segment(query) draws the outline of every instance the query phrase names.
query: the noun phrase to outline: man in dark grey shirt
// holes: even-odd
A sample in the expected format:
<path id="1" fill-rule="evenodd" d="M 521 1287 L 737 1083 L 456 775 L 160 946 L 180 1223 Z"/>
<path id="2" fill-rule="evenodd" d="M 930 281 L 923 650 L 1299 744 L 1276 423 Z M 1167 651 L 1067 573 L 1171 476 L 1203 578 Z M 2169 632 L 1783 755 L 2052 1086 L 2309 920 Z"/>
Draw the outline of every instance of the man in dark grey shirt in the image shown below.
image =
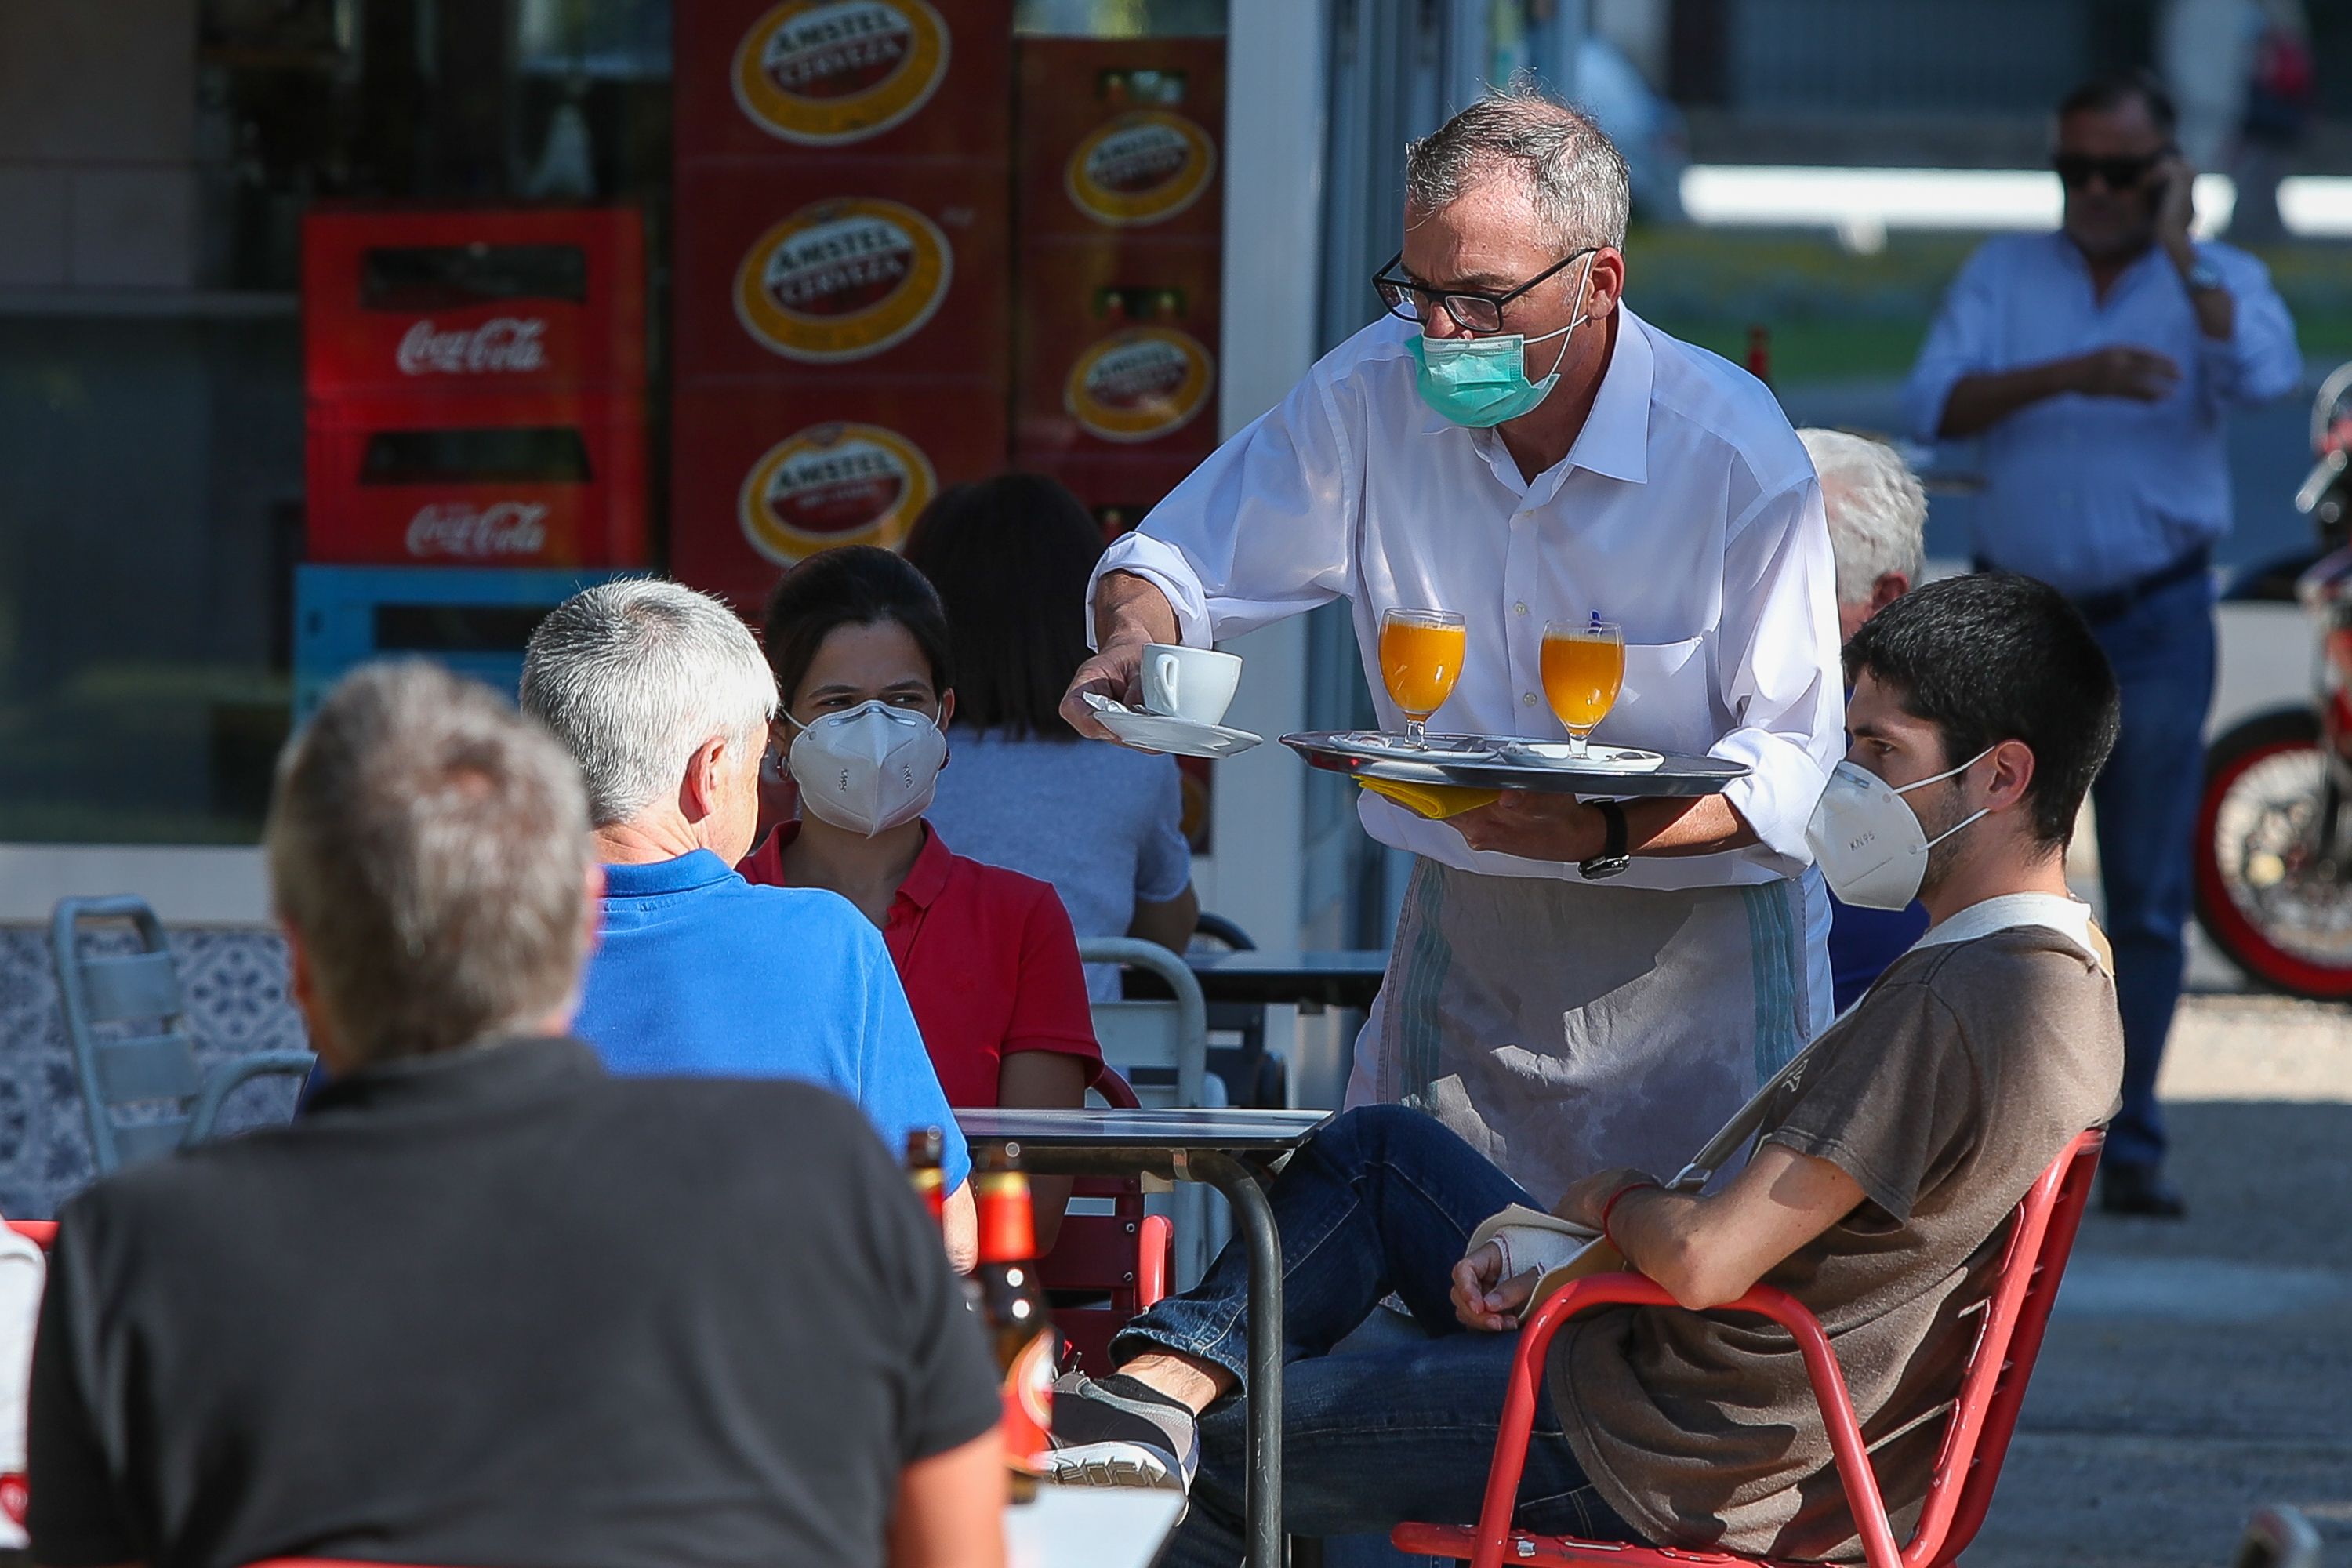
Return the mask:
<path id="1" fill-rule="evenodd" d="M 419 664 L 363 668 L 331 694 L 283 764 L 267 837 L 274 895 L 289 937 L 293 989 L 333 1078 L 298 1124 L 180 1153 L 103 1182 L 64 1210 L 36 1352 L 29 1440 L 32 1552 L 47 1568 L 230 1568 L 284 1554 L 542 1568 L 890 1564 L 892 1568 L 1002 1568 L 1000 1404 L 989 1356 L 920 1204 L 855 1106 L 813 1085 L 607 1079 L 590 1049 L 566 1037 L 599 884 L 577 772 L 551 739 L 483 689 Z"/>

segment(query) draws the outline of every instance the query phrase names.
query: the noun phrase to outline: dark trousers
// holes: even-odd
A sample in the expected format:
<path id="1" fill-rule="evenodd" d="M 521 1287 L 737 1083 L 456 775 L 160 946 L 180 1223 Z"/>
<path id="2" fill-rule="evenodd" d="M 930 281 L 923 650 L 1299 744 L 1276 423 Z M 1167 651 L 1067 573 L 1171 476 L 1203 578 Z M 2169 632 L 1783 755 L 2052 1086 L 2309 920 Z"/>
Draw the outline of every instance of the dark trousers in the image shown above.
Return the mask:
<path id="1" fill-rule="evenodd" d="M 2202 781 L 2202 738 L 2215 682 L 2216 640 L 2211 583 L 2201 575 L 2157 592 L 2116 617 L 2093 624 L 2120 685 L 2123 723 L 2115 750 L 2093 789 L 2105 907 L 2105 927 L 2114 948 L 2126 1056 L 2121 1110 L 2109 1129 L 2105 1162 L 2153 1168 L 2163 1161 L 2168 1141 L 2154 1088 L 2184 976 L 2186 927 L 2191 908 L 2193 839 Z"/>
<path id="2" fill-rule="evenodd" d="M 1373 1105 L 1337 1118 L 1291 1158 L 1268 1194 L 1281 1238 L 1284 1281 L 1284 1526 L 1294 1534 L 1326 1536 L 1382 1531 L 1401 1521 L 1476 1522 L 1517 1336 L 1468 1331 L 1453 1318 L 1449 1279 L 1476 1226 L 1506 1206 L 1535 1201 L 1465 1142 L 1420 1111 Z M 1111 1349 L 1121 1363 L 1151 1351 L 1179 1351 L 1211 1361 L 1243 1377 L 1246 1372 L 1246 1257 L 1238 1240 L 1225 1248 L 1197 1289 L 1163 1301 L 1120 1331 Z M 1229 1395 L 1203 1414 L 1202 1463 L 1187 1518 L 1165 1561 L 1172 1568 L 1230 1567 L 1241 1560 L 1245 1447 L 1243 1401 Z M 1547 1391 L 1537 1413 L 1516 1515 L 1528 1529 L 1622 1541 L 1640 1539 L 1595 1492 L 1569 1446 Z M 1329 1353 L 1394 1289 L 1410 1308 L 1423 1336 L 1355 1353 Z"/>

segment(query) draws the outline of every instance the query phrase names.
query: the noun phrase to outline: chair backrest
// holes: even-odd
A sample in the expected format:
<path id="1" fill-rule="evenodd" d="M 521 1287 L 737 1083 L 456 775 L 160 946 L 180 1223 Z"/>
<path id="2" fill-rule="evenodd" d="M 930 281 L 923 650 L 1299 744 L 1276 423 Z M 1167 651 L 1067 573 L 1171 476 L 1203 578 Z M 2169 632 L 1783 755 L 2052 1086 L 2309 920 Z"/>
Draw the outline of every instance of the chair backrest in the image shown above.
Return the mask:
<path id="1" fill-rule="evenodd" d="M 89 1119 L 93 1161 L 98 1173 L 181 1146 L 191 1126 L 188 1107 L 204 1089 L 192 1038 L 181 1023 L 184 1006 L 180 983 L 160 921 L 147 904 L 134 897 L 63 900 L 53 912 L 52 939 L 61 1011 Z M 139 951 L 121 955 L 84 956 L 80 930 L 85 921 L 128 921 L 137 936 Z M 158 1101 L 167 1108 L 158 1115 L 128 1124 L 115 1121 L 117 1107 Z"/>
<path id="2" fill-rule="evenodd" d="M 1171 1000 L 1117 1000 L 1094 1003 L 1091 1014 L 1105 1061 L 1118 1069 L 1155 1109 L 1173 1106 L 1196 1107 L 1207 1104 L 1207 1016 L 1199 982 L 1181 956 L 1155 943 L 1127 938 L 1086 940 L 1079 944 L 1082 961 L 1148 970 L 1160 978 L 1172 994 Z"/>
<path id="3" fill-rule="evenodd" d="M 1056 1307 L 1054 1321 L 1068 1342 L 1076 1364 L 1088 1371 L 1107 1372 L 1108 1339 L 1129 1319 L 1165 1294 L 1172 1238 L 1166 1218 L 1146 1215 L 1141 1184 L 1133 1178 L 1080 1178 L 1073 1186 L 1073 1211 L 1066 1213 L 1054 1250 L 1040 1264 L 1040 1280 L 1048 1289 L 1102 1296 L 1100 1304 Z M 1116 1070 L 1106 1068 L 1093 1088 L 1112 1109 L 1141 1109 L 1136 1092 Z"/>
<path id="4" fill-rule="evenodd" d="M 1916 1530 L 1902 1555 L 1907 1568 L 1950 1563 L 1970 1544 L 1988 1510 L 2067 1260 L 2087 1204 L 2104 1139 L 2103 1131 L 2094 1129 L 2079 1134 L 2031 1187 L 2015 1214 L 1974 1350 L 1955 1402 Z"/>

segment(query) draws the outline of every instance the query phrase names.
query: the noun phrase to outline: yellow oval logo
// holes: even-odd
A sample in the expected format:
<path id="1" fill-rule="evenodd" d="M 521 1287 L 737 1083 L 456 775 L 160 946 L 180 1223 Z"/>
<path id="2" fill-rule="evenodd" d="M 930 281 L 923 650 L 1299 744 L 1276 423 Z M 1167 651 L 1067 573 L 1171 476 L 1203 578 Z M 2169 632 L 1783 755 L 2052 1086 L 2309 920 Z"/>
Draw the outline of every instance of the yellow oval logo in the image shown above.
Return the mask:
<path id="1" fill-rule="evenodd" d="M 863 359 L 900 342 L 928 321 L 942 301 L 952 274 L 952 254 L 943 233 L 923 215 L 900 204 L 875 197 L 826 201 L 803 208 L 762 235 L 739 266 L 735 290 L 738 317 L 753 337 L 782 356 L 808 363 L 831 363 Z"/>
<path id="2" fill-rule="evenodd" d="M 751 121 L 776 137 L 804 145 L 833 146 L 868 139 L 904 121 L 929 100 L 946 73 L 950 49 L 950 31 L 927 0 L 785 0 L 761 17 L 738 46 L 731 72 L 736 101 Z"/>
<path id="3" fill-rule="evenodd" d="M 1074 204 L 1091 216 L 1114 226 L 1145 226 L 1163 221 L 1189 208 L 1210 185 L 1215 170 L 1215 145 L 1199 124 L 1167 110 L 1142 110 L 1117 116 L 1086 137 L 1071 153 L 1065 180 Z"/>
<path id="4" fill-rule="evenodd" d="M 1187 425 L 1206 405 L 1214 377 L 1209 351 L 1191 336 L 1170 328 L 1144 327 L 1114 332 L 1089 346 L 1075 363 L 1066 384 L 1065 406 L 1084 430 L 1104 439 L 1125 443 L 1149 441 Z"/>
<path id="5" fill-rule="evenodd" d="M 772 447 L 748 473 L 739 496 L 739 518 L 746 538 L 765 558 L 786 566 L 824 549 L 858 543 L 895 547 L 938 489 L 934 470 L 922 449 L 897 432 L 869 424 L 836 423 L 807 427 Z"/>

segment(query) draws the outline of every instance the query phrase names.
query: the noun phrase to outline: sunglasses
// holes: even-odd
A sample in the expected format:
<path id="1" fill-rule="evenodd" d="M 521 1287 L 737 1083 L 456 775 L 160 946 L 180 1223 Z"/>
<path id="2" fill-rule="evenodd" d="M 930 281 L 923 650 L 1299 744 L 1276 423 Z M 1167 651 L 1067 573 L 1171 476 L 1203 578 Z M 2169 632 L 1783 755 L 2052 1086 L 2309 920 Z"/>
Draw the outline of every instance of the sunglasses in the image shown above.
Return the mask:
<path id="1" fill-rule="evenodd" d="M 2121 191 L 2137 185 L 2153 168 L 2173 154 L 2173 149 L 2168 147 L 2145 155 L 2126 157 L 2103 157 L 2062 153 L 2053 155 L 2052 166 L 2066 189 L 2079 189 L 2088 184 L 2095 176 L 2110 190 Z"/>

